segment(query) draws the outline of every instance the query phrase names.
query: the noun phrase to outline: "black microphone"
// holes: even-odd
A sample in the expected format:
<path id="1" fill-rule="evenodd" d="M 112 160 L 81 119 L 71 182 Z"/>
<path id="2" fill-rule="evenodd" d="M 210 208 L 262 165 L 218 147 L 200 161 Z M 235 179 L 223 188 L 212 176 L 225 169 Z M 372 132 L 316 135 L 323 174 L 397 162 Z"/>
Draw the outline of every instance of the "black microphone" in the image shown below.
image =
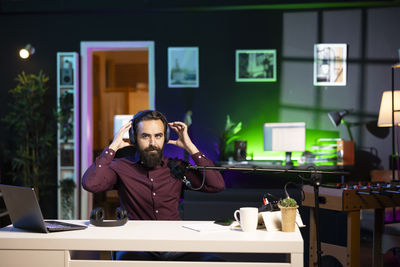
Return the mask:
<path id="1" fill-rule="evenodd" d="M 171 175 L 177 179 L 181 180 L 187 187 L 191 188 L 191 184 L 190 181 L 188 181 L 185 175 L 187 167 L 187 166 L 188 165 L 183 162 L 177 162 L 177 161 L 173 159 L 169 159 L 167 165 L 170 170 Z"/>

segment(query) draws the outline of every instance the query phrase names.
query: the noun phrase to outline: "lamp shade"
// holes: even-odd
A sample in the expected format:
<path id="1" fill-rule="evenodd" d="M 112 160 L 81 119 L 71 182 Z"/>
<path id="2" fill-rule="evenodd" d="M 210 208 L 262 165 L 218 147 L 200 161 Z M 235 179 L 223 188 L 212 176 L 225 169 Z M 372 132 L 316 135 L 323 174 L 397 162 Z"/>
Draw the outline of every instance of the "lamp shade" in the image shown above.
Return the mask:
<path id="1" fill-rule="evenodd" d="M 377 123 L 379 127 L 391 127 L 392 125 L 392 111 L 393 113 L 392 104 L 392 91 L 384 91 L 382 97 L 380 107 L 379 115 L 378 119 L 378 123 Z M 395 90 L 394 93 L 394 122 L 396 126 L 399 126 L 400 122 L 400 112 L 399 114 L 400 108 L 400 90 Z"/>
<path id="2" fill-rule="evenodd" d="M 337 111 L 330 112 L 328 113 L 328 117 L 329 117 L 331 121 L 336 127 L 341 124 L 341 122 L 344 116 L 345 116 L 350 113 L 349 112 L 348 110 L 342 110 L 344 111 L 335 112 Z"/>

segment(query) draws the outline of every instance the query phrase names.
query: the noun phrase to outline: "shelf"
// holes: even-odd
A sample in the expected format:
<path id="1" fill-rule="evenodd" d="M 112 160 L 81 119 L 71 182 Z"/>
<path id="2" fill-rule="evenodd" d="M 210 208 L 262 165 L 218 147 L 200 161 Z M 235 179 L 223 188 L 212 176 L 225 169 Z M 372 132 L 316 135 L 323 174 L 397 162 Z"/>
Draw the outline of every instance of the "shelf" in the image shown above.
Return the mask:
<path id="1" fill-rule="evenodd" d="M 68 139 L 67 142 L 66 141 L 65 143 L 63 139 L 59 139 L 59 144 L 65 146 L 72 145 L 73 147 L 75 143 L 75 139 Z"/>
<path id="2" fill-rule="evenodd" d="M 75 170 L 75 167 L 73 166 L 60 166 L 60 170 Z"/>
<path id="3" fill-rule="evenodd" d="M 139 92 L 148 92 L 148 88 L 146 87 L 141 88 L 133 87 L 109 87 L 104 89 L 106 93 L 115 92 L 125 92 L 130 93 Z"/>
<path id="4" fill-rule="evenodd" d="M 74 87 L 76 86 L 73 85 L 59 85 L 59 89 L 67 90 L 74 91 Z"/>

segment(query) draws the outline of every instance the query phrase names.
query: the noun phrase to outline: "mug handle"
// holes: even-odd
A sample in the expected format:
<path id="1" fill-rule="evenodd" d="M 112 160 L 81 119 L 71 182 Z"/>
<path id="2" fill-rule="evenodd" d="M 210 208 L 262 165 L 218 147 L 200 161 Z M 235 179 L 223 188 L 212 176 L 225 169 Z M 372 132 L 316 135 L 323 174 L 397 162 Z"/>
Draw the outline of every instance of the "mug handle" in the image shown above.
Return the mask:
<path id="1" fill-rule="evenodd" d="M 236 221 L 240 224 L 240 220 L 238 219 L 237 215 L 240 211 L 241 210 L 236 210 L 234 213 L 234 217 Z"/>

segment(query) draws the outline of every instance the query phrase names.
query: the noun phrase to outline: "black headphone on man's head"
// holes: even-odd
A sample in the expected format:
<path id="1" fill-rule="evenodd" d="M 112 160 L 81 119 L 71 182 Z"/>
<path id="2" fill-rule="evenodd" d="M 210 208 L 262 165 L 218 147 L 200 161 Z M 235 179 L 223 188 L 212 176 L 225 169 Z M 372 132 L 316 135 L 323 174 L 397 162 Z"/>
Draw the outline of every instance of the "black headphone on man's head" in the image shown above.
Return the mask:
<path id="1" fill-rule="evenodd" d="M 116 220 L 108 221 L 104 222 L 105 213 L 104 209 L 100 207 L 93 209 L 90 213 L 90 223 L 93 225 L 103 227 L 108 227 L 121 226 L 127 223 L 128 219 L 127 212 L 126 210 L 119 207 L 116 210 Z"/>
<path id="2" fill-rule="evenodd" d="M 167 143 L 169 139 L 170 133 L 170 129 L 168 125 L 168 122 L 165 116 L 161 113 L 157 111 L 153 110 L 144 110 L 135 114 L 131 120 L 132 124 L 131 128 L 129 130 L 129 136 L 130 142 L 132 145 L 136 145 L 136 131 L 137 125 L 141 120 L 144 117 L 152 113 L 159 119 L 162 121 L 165 127 L 165 131 L 164 134 L 165 138 L 164 143 Z"/>

